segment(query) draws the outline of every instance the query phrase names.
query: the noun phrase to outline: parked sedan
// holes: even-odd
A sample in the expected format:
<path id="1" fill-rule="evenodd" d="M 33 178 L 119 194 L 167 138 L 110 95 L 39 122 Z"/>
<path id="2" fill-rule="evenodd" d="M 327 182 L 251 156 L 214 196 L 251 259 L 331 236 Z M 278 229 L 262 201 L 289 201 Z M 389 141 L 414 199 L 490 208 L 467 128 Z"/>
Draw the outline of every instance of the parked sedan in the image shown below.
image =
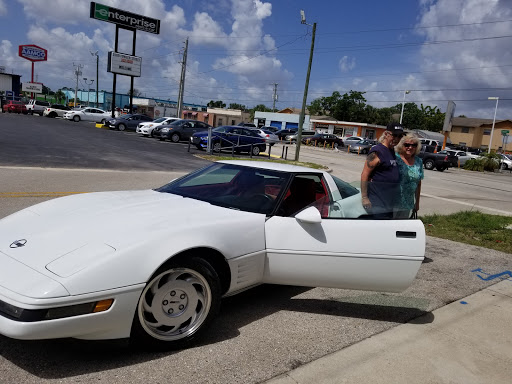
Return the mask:
<path id="1" fill-rule="evenodd" d="M 265 152 L 266 148 L 265 140 L 251 129 L 238 126 L 221 126 L 212 130 L 212 150 L 219 152 L 222 150 L 230 150 L 234 149 L 237 152 L 248 152 L 256 156 L 261 152 Z M 208 131 L 202 131 L 194 134 L 191 139 L 191 143 L 199 149 L 205 149 L 208 145 Z"/>
<path id="2" fill-rule="evenodd" d="M 201 340 L 211 326 L 228 329 L 231 325 L 213 321 L 220 309 L 222 298 L 261 284 L 272 284 L 374 291 L 399 292 L 410 286 L 424 260 L 426 239 L 424 225 L 420 220 L 376 220 L 365 214 L 359 190 L 325 171 L 279 163 L 247 161 L 220 161 L 171 182 L 157 189 L 76 194 L 43 202 L 1 219 L 0 226 L 0 335 L 23 340 L 73 338 L 93 340 L 129 338 L 136 347 L 161 349 L 183 348 Z M 136 235 L 126 228 L 137 228 Z"/>
<path id="3" fill-rule="evenodd" d="M 284 140 L 285 139 L 287 135 L 295 134 L 297 133 L 297 129 L 282 129 L 276 132 L 276 134 L 280 140 Z"/>
<path id="4" fill-rule="evenodd" d="M 82 120 L 87 121 L 101 122 L 103 124 L 111 117 L 110 113 L 100 109 L 96 108 L 92 108 L 88 107 L 89 108 L 83 108 L 78 110 L 74 110 L 68 111 L 64 113 L 63 118 L 75 121 L 73 122 L 78 122 Z"/>
<path id="5" fill-rule="evenodd" d="M 172 117 L 162 117 L 150 122 L 145 122 L 139 123 L 137 127 L 136 132 L 141 134 L 144 136 L 149 136 L 153 137 L 153 130 L 157 127 L 161 125 L 169 124 L 175 121 L 180 120 L 180 118 Z"/>
<path id="6" fill-rule="evenodd" d="M 437 152 L 441 154 L 446 154 L 452 156 L 456 156 L 456 164 L 453 166 L 457 166 L 460 165 L 461 167 L 464 166 L 465 162 L 470 159 L 473 158 L 472 156 L 467 154 L 466 152 L 457 150 L 449 150 L 445 149 Z"/>
<path id="7" fill-rule="evenodd" d="M 373 146 L 377 144 L 377 142 L 373 140 L 362 140 L 358 141 L 348 141 L 350 142 L 345 144 L 349 146 L 349 151 L 353 153 L 364 154 L 368 154 L 370 150 Z"/>
<path id="8" fill-rule="evenodd" d="M 21 102 L 22 101 L 12 100 L 8 100 L 4 105 L 3 103 L 2 111 L 5 112 L 12 113 L 16 113 L 21 114 L 19 113 L 28 114 L 27 110 L 26 105 Z"/>
<path id="9" fill-rule="evenodd" d="M 200 121 L 187 119 L 181 119 L 168 124 L 159 126 L 153 130 L 153 136 L 162 140 L 169 140 L 176 143 L 182 140 L 190 140 L 193 134 L 197 132 L 201 132 L 208 129 L 210 125 Z"/>
<path id="10" fill-rule="evenodd" d="M 50 107 L 46 108 L 43 112 L 43 116 L 49 117 L 52 118 L 59 117 L 63 117 L 66 112 L 71 110 L 71 108 L 67 106 L 60 104 L 52 104 Z"/>
<path id="11" fill-rule="evenodd" d="M 261 137 L 265 139 L 265 141 L 269 146 L 273 146 L 275 143 L 279 142 L 279 137 L 271 131 L 263 129 L 258 129 L 256 128 L 251 130 L 255 131 Z"/>
<path id="12" fill-rule="evenodd" d="M 311 143 L 315 145 L 321 145 L 328 144 L 336 148 L 339 146 L 343 147 L 344 145 L 343 140 L 333 134 L 318 133 L 310 137 L 304 138 L 302 140 L 303 143 Z"/>
<path id="13" fill-rule="evenodd" d="M 111 129 L 116 129 L 120 131 L 123 131 L 127 129 L 131 130 L 136 131 L 138 125 L 142 122 L 150 122 L 154 120 L 151 117 L 143 114 L 126 114 L 120 116 L 113 119 L 109 119 L 106 125 Z"/>

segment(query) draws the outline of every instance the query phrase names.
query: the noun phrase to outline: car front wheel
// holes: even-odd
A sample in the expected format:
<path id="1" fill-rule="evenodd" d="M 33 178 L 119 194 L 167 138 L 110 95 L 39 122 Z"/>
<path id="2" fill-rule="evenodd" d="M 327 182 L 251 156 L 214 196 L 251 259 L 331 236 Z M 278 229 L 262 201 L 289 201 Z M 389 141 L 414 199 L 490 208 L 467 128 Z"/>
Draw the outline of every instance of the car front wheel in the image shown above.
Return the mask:
<path id="1" fill-rule="evenodd" d="M 80 120 L 80 116 L 76 115 L 74 116 L 73 117 L 73 121 L 75 122 L 79 122 Z"/>
<path id="2" fill-rule="evenodd" d="M 260 154 L 260 150 L 259 146 L 253 146 L 252 149 L 252 155 L 254 156 L 258 156 Z"/>
<path id="3" fill-rule="evenodd" d="M 118 126 L 118 130 L 120 131 L 124 131 L 126 128 L 127 127 L 123 124 L 119 124 Z"/>
<path id="4" fill-rule="evenodd" d="M 178 143 L 180 140 L 180 135 L 177 133 L 173 133 L 170 137 L 171 141 L 174 143 Z"/>
<path id="5" fill-rule="evenodd" d="M 140 297 L 131 331 L 131 342 L 140 347 L 151 349 L 170 349 L 183 348 L 202 333 L 217 314 L 220 308 L 221 292 L 221 287 L 218 275 L 211 265 L 206 261 L 197 257 L 174 263 L 159 269 L 147 284 Z"/>

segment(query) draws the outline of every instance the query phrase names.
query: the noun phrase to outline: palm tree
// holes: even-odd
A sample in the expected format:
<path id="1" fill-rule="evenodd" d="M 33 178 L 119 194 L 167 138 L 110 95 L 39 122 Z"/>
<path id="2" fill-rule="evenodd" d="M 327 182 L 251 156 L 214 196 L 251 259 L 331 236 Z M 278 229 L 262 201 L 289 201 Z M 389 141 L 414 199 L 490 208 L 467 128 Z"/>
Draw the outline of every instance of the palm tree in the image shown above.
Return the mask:
<path id="1" fill-rule="evenodd" d="M 64 100 L 66 96 L 65 96 L 64 92 L 60 89 L 54 93 L 56 94 L 54 95 L 58 103 L 61 103 L 61 100 Z"/>

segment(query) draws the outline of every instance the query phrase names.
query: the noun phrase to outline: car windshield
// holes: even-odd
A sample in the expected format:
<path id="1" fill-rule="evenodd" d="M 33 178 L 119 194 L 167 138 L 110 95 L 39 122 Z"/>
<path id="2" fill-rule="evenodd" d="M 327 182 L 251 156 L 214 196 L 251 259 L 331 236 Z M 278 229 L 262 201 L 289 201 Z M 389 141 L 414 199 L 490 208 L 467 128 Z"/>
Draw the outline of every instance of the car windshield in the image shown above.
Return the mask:
<path id="1" fill-rule="evenodd" d="M 163 193 L 169 193 L 206 202 L 215 205 L 232 209 L 269 215 L 275 210 L 277 203 L 281 198 L 291 176 L 289 173 L 230 164 L 216 163 L 178 179 L 156 190 Z"/>
<path id="2" fill-rule="evenodd" d="M 153 123 L 160 123 L 166 120 L 168 118 L 159 118 L 155 120 L 154 119 Z"/>
<path id="3" fill-rule="evenodd" d="M 131 114 L 125 114 L 127 115 L 123 115 L 119 116 L 119 118 L 127 120 L 128 119 L 134 115 Z"/>

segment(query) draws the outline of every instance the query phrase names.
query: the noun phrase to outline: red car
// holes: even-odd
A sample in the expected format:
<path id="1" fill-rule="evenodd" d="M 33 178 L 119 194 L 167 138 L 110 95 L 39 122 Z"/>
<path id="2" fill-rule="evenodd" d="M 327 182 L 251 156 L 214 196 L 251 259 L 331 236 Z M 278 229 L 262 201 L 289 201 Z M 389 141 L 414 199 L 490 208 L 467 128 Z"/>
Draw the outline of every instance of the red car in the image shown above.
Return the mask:
<path id="1" fill-rule="evenodd" d="M 12 100 L 8 100 L 6 104 L 3 105 L 3 112 L 16 113 L 20 113 L 27 114 L 27 110 L 25 104 L 20 101 Z"/>

